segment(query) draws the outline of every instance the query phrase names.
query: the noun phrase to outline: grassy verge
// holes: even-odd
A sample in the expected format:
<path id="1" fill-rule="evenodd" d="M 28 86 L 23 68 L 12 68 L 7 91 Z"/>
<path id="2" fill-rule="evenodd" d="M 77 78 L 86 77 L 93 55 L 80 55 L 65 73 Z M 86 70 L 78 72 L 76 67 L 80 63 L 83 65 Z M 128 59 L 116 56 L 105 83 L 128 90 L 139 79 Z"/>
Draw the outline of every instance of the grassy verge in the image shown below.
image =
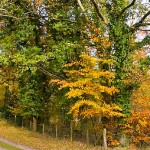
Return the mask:
<path id="1" fill-rule="evenodd" d="M 32 147 L 37 148 L 41 150 L 97 150 L 101 148 L 99 147 L 93 147 L 87 146 L 87 145 L 80 142 L 71 142 L 68 140 L 58 140 L 54 138 L 44 136 L 40 134 L 29 131 L 25 129 L 20 128 L 13 125 L 4 120 L 0 120 L 0 137 L 2 137 L 13 141 L 20 144 L 26 145 Z"/>
<path id="2" fill-rule="evenodd" d="M 0 141 L 0 148 L 3 148 L 7 150 L 22 150 L 20 149 L 15 147 Z"/>
<path id="3" fill-rule="evenodd" d="M 0 118 L 0 137 L 2 137 L 10 140 L 16 143 L 17 143 L 35 148 L 36 148 L 39 150 L 98 150 L 103 149 L 99 146 L 95 147 L 91 146 L 87 146 L 87 145 L 80 142 L 71 142 L 68 140 L 58 140 L 54 138 L 44 136 L 40 134 L 24 129 L 17 127 L 11 124 L 4 120 L 1 120 Z M 114 148 L 113 150 L 137 150 L 136 148 L 132 147 L 117 147 L 119 148 Z M 4 143 L 0 143 L 0 147 L 2 144 L 6 147 L 1 147 L 4 148 L 14 150 L 21 150 L 19 149 L 12 149 L 16 147 L 11 146 L 13 147 L 10 148 L 9 146 L 11 145 Z M 108 150 L 112 150 L 112 149 L 108 149 Z"/>

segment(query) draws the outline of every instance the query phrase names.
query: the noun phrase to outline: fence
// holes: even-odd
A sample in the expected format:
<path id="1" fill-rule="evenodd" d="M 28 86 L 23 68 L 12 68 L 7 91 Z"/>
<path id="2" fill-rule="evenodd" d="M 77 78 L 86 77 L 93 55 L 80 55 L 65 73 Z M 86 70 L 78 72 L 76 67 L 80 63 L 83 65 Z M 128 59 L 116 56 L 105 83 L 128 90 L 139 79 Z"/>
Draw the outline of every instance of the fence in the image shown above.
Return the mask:
<path id="1" fill-rule="evenodd" d="M 37 122 L 36 127 L 36 132 L 40 133 L 41 134 L 46 135 L 59 139 L 68 139 L 71 141 L 79 141 L 89 144 L 87 145 L 92 144 L 97 145 L 102 145 L 102 143 L 100 142 L 98 142 L 98 140 L 100 141 L 104 140 L 101 138 L 103 138 L 101 134 L 98 139 L 95 139 L 95 134 L 93 129 L 83 124 L 77 125 L 76 126 L 74 122 L 72 122 L 69 124 L 57 123 L 42 123 L 42 124 Z M 25 128 L 29 130 L 33 130 L 33 120 L 28 119 L 24 119 L 20 116 L 13 115 L 9 113 L 10 114 L 2 114 L 1 112 L 0 117 L 3 118 L 4 118 L 10 122 L 14 123 L 14 124 L 23 128 Z"/>

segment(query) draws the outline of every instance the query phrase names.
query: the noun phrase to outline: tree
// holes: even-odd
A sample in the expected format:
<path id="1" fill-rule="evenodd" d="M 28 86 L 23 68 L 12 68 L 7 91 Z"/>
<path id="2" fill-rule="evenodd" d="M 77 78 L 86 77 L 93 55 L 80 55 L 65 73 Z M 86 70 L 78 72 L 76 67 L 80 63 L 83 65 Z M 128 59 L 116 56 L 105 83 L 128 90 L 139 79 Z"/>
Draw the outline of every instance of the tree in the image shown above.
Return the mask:
<path id="1" fill-rule="evenodd" d="M 150 142 L 150 138 L 148 133 L 150 132 L 149 129 L 149 120 L 150 108 L 149 101 L 150 103 L 149 86 L 149 73 L 144 79 L 143 77 L 142 83 L 139 89 L 135 91 L 132 97 L 132 103 L 131 116 L 127 119 L 127 123 L 124 125 L 125 131 L 131 138 L 131 143 L 135 143 L 137 145 L 142 146 L 140 147 L 145 146 Z"/>
<path id="2" fill-rule="evenodd" d="M 107 36 L 111 42 L 111 46 L 105 49 L 105 53 L 108 53 L 111 58 L 116 61 L 112 69 L 115 70 L 114 86 L 115 84 L 120 91 L 120 92 L 116 94 L 112 98 L 115 104 L 117 102 L 123 109 L 126 114 L 129 115 L 130 103 L 130 97 L 133 90 L 136 85 L 134 84 L 122 82 L 127 78 L 128 78 L 128 74 L 132 74 L 134 76 L 132 73 L 132 68 L 133 70 L 134 66 L 133 54 L 135 54 L 137 50 L 141 49 L 142 51 L 142 47 L 149 44 L 149 35 L 148 35 L 141 41 L 136 42 L 136 35 L 138 30 L 146 30 L 146 28 L 149 24 L 147 20 L 150 13 L 150 12 L 145 5 L 140 4 L 140 2 L 133 0 L 131 2 L 127 0 L 108 0 L 101 1 L 91 0 L 86 2 L 89 3 L 85 5 L 82 1 L 78 0 L 78 4 L 85 17 L 88 24 L 95 24 L 103 33 L 105 37 Z M 139 16 L 136 15 L 135 11 L 138 11 Z M 137 19 L 133 19 L 131 18 L 139 18 Z M 89 8 L 90 10 L 90 15 L 89 12 Z M 100 43 L 96 43 L 99 44 L 100 46 Z"/>
<path id="3" fill-rule="evenodd" d="M 55 101 L 50 98 L 56 95 L 56 90 L 51 88 L 48 83 L 51 78 L 66 78 L 66 76 L 62 69 L 64 64 L 72 61 L 78 58 L 80 51 L 77 51 L 77 49 L 80 45 L 76 44 L 80 42 L 80 28 L 78 24 L 82 18 L 76 16 L 79 16 L 78 11 L 72 5 L 76 5 L 75 1 L 70 2 L 62 1 L 57 3 L 50 1 L 35 1 L 25 0 L 21 1 L 17 0 L 12 0 L 10 4 L 8 1 L 3 0 L 0 5 L 1 19 L 2 21 L 0 27 L 1 32 L 0 37 L 1 44 L 0 45 L 0 65 L 4 68 L 11 68 L 11 73 L 15 72 L 18 76 L 15 77 L 16 84 L 18 85 L 18 89 L 16 93 L 17 98 L 14 99 L 16 105 L 11 105 L 11 112 L 23 116 L 29 116 L 27 117 L 39 116 L 39 114 L 44 114 L 51 115 L 48 113 L 48 106 L 51 111 L 52 107 L 59 101 Z M 55 110 L 54 106 L 52 110 Z M 47 116 L 44 117 L 47 119 Z M 31 106 L 30 104 L 34 104 Z M 26 109 L 28 105 L 28 109 Z"/>
<path id="4" fill-rule="evenodd" d="M 102 118 L 102 123 L 105 128 L 107 125 L 110 132 L 115 130 L 118 123 L 117 117 L 122 115 L 119 111 L 123 108 L 123 112 L 128 117 L 130 116 L 131 98 L 132 93 L 142 80 L 143 77 L 144 65 L 149 63 L 148 60 L 142 59 L 140 54 L 149 43 L 149 35 L 140 41 L 135 40 L 139 31 L 147 30 L 149 11 L 146 7 L 137 0 L 127 1 L 129 0 L 87 0 L 57 1 L 41 0 L 37 1 L 25 0 L 22 1 L 18 0 L 1 0 L 0 5 L 0 65 L 2 72 L 2 87 L 6 87 L 5 100 L 7 100 L 7 107 L 11 108 L 12 113 L 30 118 L 35 116 L 39 121 L 48 120 L 54 116 L 59 119 L 64 123 L 67 119 L 67 125 L 71 118 L 68 112 L 75 117 L 86 118 L 92 118 L 94 123 L 99 125 L 98 118 Z M 53 86 L 48 82 L 52 79 L 59 79 L 54 81 L 61 85 L 62 90 L 58 91 L 58 85 Z M 66 66 L 67 70 L 65 70 L 64 65 Z M 67 92 L 67 98 L 65 95 Z"/>
<path id="5" fill-rule="evenodd" d="M 105 71 L 105 69 L 102 69 L 105 64 L 110 65 L 112 64 L 112 60 L 108 60 L 100 58 L 95 58 L 89 54 L 87 54 L 91 52 L 89 50 L 87 53 L 83 53 L 80 57 L 81 57 L 80 61 L 75 62 L 67 64 L 64 66 L 68 69 L 64 71 L 66 72 L 68 77 L 67 80 L 52 80 L 51 83 L 56 83 L 60 86 L 59 90 L 66 89 L 67 89 L 66 96 L 70 104 L 70 108 L 68 114 L 72 114 L 75 121 L 76 120 L 80 120 L 84 119 L 91 120 L 93 124 L 93 128 L 95 128 L 94 124 L 98 122 L 98 126 L 102 126 L 106 123 L 107 125 L 107 120 L 112 120 L 112 118 L 123 117 L 124 115 L 119 111 L 123 110 L 118 106 L 117 105 L 112 103 L 110 100 L 109 96 L 119 91 L 118 89 L 111 85 L 114 77 L 114 73 L 113 72 Z M 99 123 L 99 119 L 103 119 L 103 124 Z M 95 132 L 95 137 L 97 141 L 97 138 L 96 134 Z M 95 120 L 93 123 L 93 119 Z"/>

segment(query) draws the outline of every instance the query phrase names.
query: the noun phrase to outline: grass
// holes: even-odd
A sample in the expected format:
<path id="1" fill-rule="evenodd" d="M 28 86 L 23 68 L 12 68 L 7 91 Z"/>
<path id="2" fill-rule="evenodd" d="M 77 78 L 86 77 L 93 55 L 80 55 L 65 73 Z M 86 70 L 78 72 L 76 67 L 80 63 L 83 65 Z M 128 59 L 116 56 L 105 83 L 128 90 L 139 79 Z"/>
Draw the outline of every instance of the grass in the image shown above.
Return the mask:
<path id="1" fill-rule="evenodd" d="M 35 148 L 37 148 L 41 150 L 98 150 L 101 148 L 99 147 L 95 147 L 87 146 L 87 145 L 80 142 L 71 142 L 68 140 L 58 140 L 54 138 L 44 136 L 40 134 L 29 131 L 25 129 L 20 128 L 13 125 L 4 120 L 0 120 L 0 137 L 2 137 L 13 141 L 13 142 L 21 144 Z"/>
<path id="2" fill-rule="evenodd" d="M 10 140 L 16 143 L 17 143 L 35 148 L 36 148 L 39 150 L 101 150 L 103 149 L 99 146 L 95 147 L 91 146 L 87 146 L 86 144 L 79 142 L 71 142 L 68 140 L 58 140 L 54 138 L 48 137 L 45 136 L 34 132 L 28 131 L 30 130 L 23 129 L 19 127 L 13 125 L 4 120 L 0 119 L 0 137 L 2 137 Z M 119 148 L 114 148 L 113 150 L 137 150 L 136 148 L 132 147 L 117 147 Z M 11 149 L 9 144 L 3 143 L 1 144 L 0 142 L 0 147 L 2 144 L 6 147 L 1 147 L 4 148 L 12 150 L 21 150 L 12 146 Z M 108 149 L 111 150 L 112 150 L 112 149 Z"/>
<path id="3" fill-rule="evenodd" d="M 15 147 L 0 141 L 0 148 L 3 148 L 7 150 L 22 150 L 20 149 Z"/>

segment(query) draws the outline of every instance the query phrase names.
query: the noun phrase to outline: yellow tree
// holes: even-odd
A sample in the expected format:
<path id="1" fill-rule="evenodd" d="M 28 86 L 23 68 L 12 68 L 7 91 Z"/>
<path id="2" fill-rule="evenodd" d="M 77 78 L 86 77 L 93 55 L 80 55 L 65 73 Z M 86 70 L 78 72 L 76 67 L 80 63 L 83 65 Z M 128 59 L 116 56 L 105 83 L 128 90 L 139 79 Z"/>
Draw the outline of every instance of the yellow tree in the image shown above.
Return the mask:
<path id="1" fill-rule="evenodd" d="M 115 116 L 119 117 L 124 115 L 120 113 L 121 109 L 120 107 L 116 105 L 111 102 L 109 97 L 115 93 L 120 91 L 118 89 L 111 85 L 112 82 L 114 77 L 114 73 L 109 71 L 104 71 L 106 70 L 102 67 L 106 64 L 110 66 L 113 63 L 111 59 L 107 59 L 107 60 L 100 58 L 91 56 L 89 50 L 87 53 L 83 53 L 80 57 L 80 61 L 75 62 L 71 63 L 65 65 L 66 69 L 65 71 L 68 77 L 68 79 L 64 80 L 52 80 L 51 83 L 56 83 L 60 86 L 60 90 L 65 88 L 69 89 L 66 95 L 68 99 L 73 100 L 73 104 L 70 108 L 69 114 L 72 114 L 74 118 L 79 118 L 77 117 L 82 116 L 84 118 L 98 117 L 99 118 L 105 117 L 110 118 Z"/>
<path id="2" fill-rule="evenodd" d="M 111 98 L 110 97 L 115 93 L 120 91 L 116 88 L 117 87 L 112 86 L 113 79 L 114 77 L 114 73 L 110 71 L 106 71 L 104 68 L 106 65 L 110 67 L 113 63 L 114 62 L 110 59 L 104 59 L 97 55 L 95 57 L 91 56 L 91 52 L 89 49 L 88 52 L 82 53 L 80 57 L 80 61 L 70 63 L 65 65 L 66 71 L 65 69 L 66 75 L 69 77 L 65 80 L 52 80 L 51 83 L 56 83 L 60 85 L 59 90 L 66 88 L 67 90 L 66 95 L 68 100 L 70 100 L 72 105 L 70 107 L 69 113 L 67 114 L 72 114 L 75 120 L 79 120 L 79 118 L 85 118 L 88 120 L 95 120 L 96 122 L 104 118 L 108 118 L 105 120 L 112 120 L 113 117 L 120 117 L 125 116 L 119 111 L 123 110 L 120 107 L 115 104 L 111 102 Z M 97 128 L 101 127 L 102 131 L 103 124 L 99 124 L 95 126 L 92 127 Z M 97 138 L 95 134 L 95 138 L 97 142 Z"/>

